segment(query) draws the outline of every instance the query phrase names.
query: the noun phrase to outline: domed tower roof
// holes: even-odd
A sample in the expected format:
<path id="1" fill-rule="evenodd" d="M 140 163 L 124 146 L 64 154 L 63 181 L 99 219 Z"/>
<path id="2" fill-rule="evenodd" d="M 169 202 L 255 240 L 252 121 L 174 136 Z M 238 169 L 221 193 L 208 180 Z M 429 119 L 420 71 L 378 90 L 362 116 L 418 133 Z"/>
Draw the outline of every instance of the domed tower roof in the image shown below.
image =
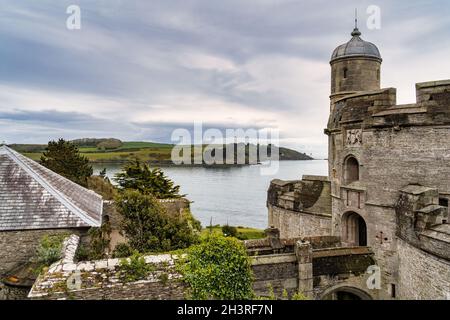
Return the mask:
<path id="1" fill-rule="evenodd" d="M 362 57 L 373 58 L 381 62 L 382 60 L 380 53 L 377 47 L 373 43 L 365 41 L 360 37 L 361 33 L 356 26 L 352 33 L 351 32 L 352 38 L 348 42 L 337 47 L 333 52 L 330 62 L 340 59 L 352 57 Z"/>

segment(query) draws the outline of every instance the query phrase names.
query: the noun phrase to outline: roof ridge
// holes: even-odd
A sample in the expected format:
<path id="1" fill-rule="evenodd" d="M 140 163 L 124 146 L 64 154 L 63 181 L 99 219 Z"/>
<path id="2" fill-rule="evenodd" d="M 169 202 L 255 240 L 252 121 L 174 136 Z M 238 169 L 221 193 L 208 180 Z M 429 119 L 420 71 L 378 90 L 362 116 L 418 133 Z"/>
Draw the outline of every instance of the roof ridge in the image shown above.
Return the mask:
<path id="1" fill-rule="evenodd" d="M 25 157 L 17 152 L 6 146 L 2 146 L 0 149 L 0 154 L 9 154 L 11 159 L 30 175 L 33 179 L 37 182 L 47 191 L 57 199 L 60 203 L 86 223 L 91 226 L 99 226 L 99 223 L 94 219 L 89 216 L 85 211 L 80 208 L 75 204 L 65 195 L 61 192 L 56 189 L 53 185 L 40 175 L 24 161 L 20 158 Z M 44 167 L 46 169 L 64 179 L 68 179 Z M 36 162 L 39 166 L 43 166 L 42 165 Z M 87 192 L 91 190 L 86 189 Z M 84 189 L 86 188 L 79 186 Z M 30 161 L 35 161 L 30 159 Z"/>

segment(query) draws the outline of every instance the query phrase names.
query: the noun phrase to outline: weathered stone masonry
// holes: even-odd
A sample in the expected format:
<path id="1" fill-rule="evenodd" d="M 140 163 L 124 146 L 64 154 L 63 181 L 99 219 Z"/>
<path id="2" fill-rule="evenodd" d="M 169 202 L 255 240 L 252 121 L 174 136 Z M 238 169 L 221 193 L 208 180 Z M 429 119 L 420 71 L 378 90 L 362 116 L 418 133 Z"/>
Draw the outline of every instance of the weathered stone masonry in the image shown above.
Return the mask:
<path id="1" fill-rule="evenodd" d="M 449 213 L 450 185 L 450 79 L 416 84 L 416 104 L 396 105 L 396 90 L 392 88 L 380 89 L 380 78 L 381 56 L 376 46 L 361 39 L 359 30 L 355 29 L 349 42 L 336 48 L 331 59 L 331 77 L 330 116 L 325 132 L 329 138 L 329 176 L 316 178 L 327 182 L 328 186 L 320 195 L 320 203 L 330 203 L 329 208 L 319 207 L 315 211 L 301 204 L 304 198 L 311 199 L 311 195 L 317 195 L 317 185 L 311 183 L 312 177 L 305 178 L 301 181 L 272 181 L 268 195 L 269 223 L 279 229 L 283 238 L 323 235 L 337 236 L 344 247 L 358 246 L 371 248 L 377 265 L 381 270 L 381 286 L 377 297 L 384 299 L 445 299 L 449 286 L 450 236 Z M 324 228 L 323 217 L 329 217 L 329 231 Z M 413 258 L 425 260 L 415 265 Z"/>

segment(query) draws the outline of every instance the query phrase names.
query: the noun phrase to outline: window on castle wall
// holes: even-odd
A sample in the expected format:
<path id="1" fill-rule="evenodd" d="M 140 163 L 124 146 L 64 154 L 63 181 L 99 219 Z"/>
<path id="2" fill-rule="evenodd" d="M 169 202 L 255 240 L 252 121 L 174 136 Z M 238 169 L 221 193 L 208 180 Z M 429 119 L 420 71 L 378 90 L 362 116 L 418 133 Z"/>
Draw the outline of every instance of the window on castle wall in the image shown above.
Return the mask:
<path id="1" fill-rule="evenodd" d="M 359 164 L 355 157 L 348 157 L 345 162 L 344 175 L 344 179 L 346 184 L 349 184 L 355 181 L 359 181 Z"/>
<path id="2" fill-rule="evenodd" d="M 377 80 L 380 80 L 380 69 L 377 69 Z"/>
<path id="3" fill-rule="evenodd" d="M 450 217 L 449 200 L 450 199 L 444 198 L 439 198 L 439 205 L 445 207 L 447 207 L 447 213 L 448 211 L 447 218 L 447 219 L 443 219 L 443 222 L 444 224 L 448 223 L 448 219 Z"/>
<path id="4" fill-rule="evenodd" d="M 343 73 L 343 78 L 346 79 L 348 74 L 348 69 L 346 68 L 344 68 Z"/>

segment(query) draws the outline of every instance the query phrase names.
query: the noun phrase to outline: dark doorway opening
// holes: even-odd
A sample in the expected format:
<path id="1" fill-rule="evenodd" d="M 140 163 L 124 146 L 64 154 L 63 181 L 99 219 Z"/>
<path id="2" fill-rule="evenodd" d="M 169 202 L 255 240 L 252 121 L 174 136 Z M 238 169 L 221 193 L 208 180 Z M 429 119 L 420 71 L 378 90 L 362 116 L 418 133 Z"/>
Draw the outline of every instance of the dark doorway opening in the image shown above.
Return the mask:
<path id="1" fill-rule="evenodd" d="M 339 292 L 336 292 L 336 300 L 363 300 L 358 296 L 350 292 L 341 291 L 337 291 Z"/>
<path id="2" fill-rule="evenodd" d="M 342 237 L 343 241 L 349 246 L 367 246 L 367 227 L 364 218 L 355 212 L 348 212 L 343 215 L 342 222 Z"/>
<path id="3" fill-rule="evenodd" d="M 366 224 L 364 220 L 361 216 L 358 216 L 358 234 L 359 232 L 358 238 L 359 242 L 358 245 L 361 246 L 367 246 L 367 229 Z"/>

